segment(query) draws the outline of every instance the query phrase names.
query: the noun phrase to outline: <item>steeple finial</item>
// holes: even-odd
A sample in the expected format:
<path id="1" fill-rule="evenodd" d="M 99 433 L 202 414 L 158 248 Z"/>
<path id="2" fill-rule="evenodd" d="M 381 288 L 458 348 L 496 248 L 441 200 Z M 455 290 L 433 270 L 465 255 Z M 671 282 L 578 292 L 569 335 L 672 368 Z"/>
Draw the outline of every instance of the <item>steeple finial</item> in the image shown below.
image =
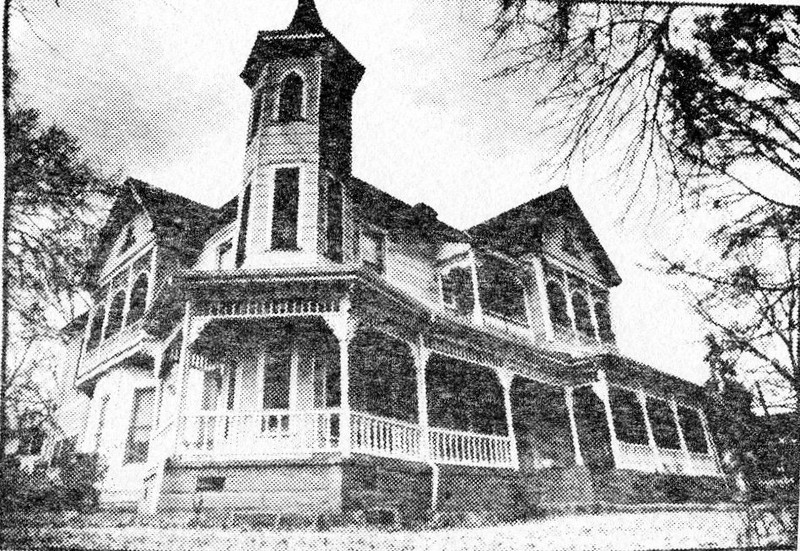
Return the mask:
<path id="1" fill-rule="evenodd" d="M 305 33 L 314 32 L 318 32 L 324 29 L 320 16 L 313 0 L 298 0 L 298 5 L 293 18 L 287 29 L 292 31 Z"/>

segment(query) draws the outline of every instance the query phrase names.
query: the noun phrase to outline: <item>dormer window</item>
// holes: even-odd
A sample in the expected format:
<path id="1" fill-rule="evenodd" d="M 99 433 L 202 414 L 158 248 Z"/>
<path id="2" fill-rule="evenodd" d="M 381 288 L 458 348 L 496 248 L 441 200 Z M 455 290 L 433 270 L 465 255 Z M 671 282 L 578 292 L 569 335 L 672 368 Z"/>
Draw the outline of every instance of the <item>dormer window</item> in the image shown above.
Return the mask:
<path id="1" fill-rule="evenodd" d="M 607 304 L 604 300 L 599 300 L 595 302 L 594 308 L 600 339 L 604 342 L 614 342 L 614 334 L 612 329 L 611 320 Z"/>
<path id="2" fill-rule="evenodd" d="M 96 347 L 101 341 L 103 326 L 105 318 L 105 308 L 102 304 L 97 307 L 93 318 L 92 319 L 87 344 L 87 350 L 90 350 Z"/>
<path id="3" fill-rule="evenodd" d="M 120 254 L 125 252 L 131 248 L 135 243 L 135 237 L 134 233 L 133 226 L 129 224 L 125 230 L 124 237 L 120 251 Z"/>
<path id="4" fill-rule="evenodd" d="M 525 291 L 522 283 L 515 274 L 515 267 L 511 264 L 492 257 L 481 257 L 478 266 L 478 283 L 481 306 L 487 314 L 520 324 L 525 324 L 527 320 L 527 314 L 525 302 Z"/>
<path id="5" fill-rule="evenodd" d="M 384 234 L 367 230 L 360 231 L 360 240 L 359 247 L 360 257 L 365 264 L 373 268 L 380 273 L 384 272 L 385 242 Z"/>
<path id="6" fill-rule="evenodd" d="M 591 318 L 591 314 L 589 304 L 584 296 L 581 292 L 574 292 L 572 296 L 572 303 L 576 327 L 580 334 L 593 338 L 595 337 L 594 327 Z"/>
<path id="7" fill-rule="evenodd" d="M 474 306 L 473 284 L 471 271 L 468 267 L 456 266 L 442 272 L 441 278 L 442 300 L 444 305 L 464 315 L 472 313 Z"/>
<path id="8" fill-rule="evenodd" d="M 581 258 L 581 255 L 577 245 L 575 236 L 572 227 L 566 227 L 563 229 L 562 244 L 562 250 L 567 253 L 576 258 Z"/>
<path id="9" fill-rule="evenodd" d="M 118 332 L 121 328 L 123 324 L 123 313 L 125 301 L 125 291 L 120 289 L 114 297 L 109 308 L 108 314 L 108 318 L 105 330 L 104 338 L 109 338 Z"/>
<path id="10" fill-rule="evenodd" d="M 556 281 L 549 281 L 546 286 L 546 290 L 549 307 L 549 313 L 550 319 L 553 325 L 559 327 L 566 328 L 570 327 L 571 323 L 568 313 L 566 298 L 561 286 Z"/>
<path id="11" fill-rule="evenodd" d="M 297 73 L 292 73 L 285 78 L 281 84 L 280 90 L 279 109 L 278 118 L 280 122 L 287 122 L 301 120 L 302 116 L 303 92 L 304 85 L 301 77 Z"/>

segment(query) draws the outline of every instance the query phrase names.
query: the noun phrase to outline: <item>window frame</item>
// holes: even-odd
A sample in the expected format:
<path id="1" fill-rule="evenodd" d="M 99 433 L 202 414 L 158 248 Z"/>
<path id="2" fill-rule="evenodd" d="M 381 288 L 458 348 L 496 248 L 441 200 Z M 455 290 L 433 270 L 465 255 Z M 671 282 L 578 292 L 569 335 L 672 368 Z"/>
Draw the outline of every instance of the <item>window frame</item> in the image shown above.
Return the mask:
<path id="1" fill-rule="evenodd" d="M 113 294 L 106 313 L 106 319 L 103 330 L 103 335 L 102 340 L 105 341 L 120 333 L 125 326 L 127 294 L 125 288 L 118 288 Z M 111 314 L 113 309 L 114 303 L 120 295 L 122 298 L 122 303 L 119 314 L 119 326 L 112 329 L 113 332 L 109 332 L 110 324 L 112 320 Z"/>
<path id="2" fill-rule="evenodd" d="M 143 464 L 147 462 L 149 454 L 150 439 L 154 425 L 156 421 L 155 416 L 156 388 L 151 385 L 134 387 L 132 396 L 127 438 L 126 439 L 123 460 L 123 465 L 136 464 Z M 139 410 L 140 405 L 151 407 L 149 424 L 145 425 L 135 425 Z M 148 433 L 146 439 L 134 442 L 134 434 L 143 429 Z M 137 401 L 138 397 L 147 393 L 151 393 L 151 397 L 148 404 L 144 399 Z M 144 444 L 144 450 L 143 454 L 138 450 L 133 449 L 133 444 Z"/>
<path id="3" fill-rule="evenodd" d="M 592 317 L 592 309 L 591 304 L 586 295 L 582 290 L 574 290 L 571 294 L 570 300 L 573 312 L 575 323 L 575 328 L 578 335 L 596 340 L 597 336 L 597 332 Z M 582 300 L 585 308 L 585 312 L 580 312 L 586 315 L 579 316 L 579 308 L 576 307 L 576 300 Z"/>
<path id="4" fill-rule="evenodd" d="M 569 314 L 569 304 L 567 300 L 567 294 L 562 283 L 554 279 L 548 279 L 545 283 L 545 294 L 548 304 L 548 315 L 551 325 L 555 328 L 572 331 L 572 320 Z M 554 306 L 549 289 L 550 289 L 551 285 L 556 286 L 563 300 L 563 310 L 564 324 L 555 319 L 554 312 Z"/>
<path id="5" fill-rule="evenodd" d="M 363 264 L 375 270 L 377 273 L 384 274 L 386 270 L 386 232 L 380 230 L 376 228 L 362 226 L 359 230 L 358 235 L 358 258 Z M 375 261 L 369 260 L 364 256 L 365 251 L 361 244 L 361 237 L 375 240 L 375 245 L 376 257 Z"/>
<path id="6" fill-rule="evenodd" d="M 303 177 L 303 169 L 298 165 L 288 165 L 276 167 L 273 174 L 273 187 L 271 200 L 270 221 L 270 244 L 269 249 L 273 251 L 296 251 L 300 250 L 300 229 L 301 211 L 300 190 Z M 293 197 L 294 205 L 293 235 L 294 233 L 293 243 L 287 242 L 276 246 L 276 230 L 281 228 L 277 225 L 276 215 L 279 211 L 277 201 L 279 200 L 278 189 L 280 174 L 296 173 L 296 179 Z M 284 212 L 285 208 L 281 208 L 279 212 Z"/>
<path id="7" fill-rule="evenodd" d="M 276 119 L 279 123 L 286 124 L 305 120 L 306 102 L 306 81 L 300 73 L 293 69 L 282 76 L 278 88 L 278 98 L 276 104 Z M 295 106 L 297 111 L 285 115 L 284 106 L 284 94 L 287 93 L 287 83 L 291 80 L 300 84 L 299 89 L 299 98 L 294 98 L 297 102 Z"/>
<path id="8" fill-rule="evenodd" d="M 147 311 L 148 306 L 148 300 L 150 292 L 150 274 L 148 270 L 143 270 L 138 272 L 133 280 L 128 297 L 128 307 L 125 316 L 125 320 L 123 327 L 128 326 L 142 319 Z M 136 319 L 131 319 L 131 312 L 133 312 L 134 302 L 133 304 L 134 294 L 138 284 L 143 276 L 146 280 L 146 284 L 144 290 L 144 301 L 141 307 L 141 311 Z"/>

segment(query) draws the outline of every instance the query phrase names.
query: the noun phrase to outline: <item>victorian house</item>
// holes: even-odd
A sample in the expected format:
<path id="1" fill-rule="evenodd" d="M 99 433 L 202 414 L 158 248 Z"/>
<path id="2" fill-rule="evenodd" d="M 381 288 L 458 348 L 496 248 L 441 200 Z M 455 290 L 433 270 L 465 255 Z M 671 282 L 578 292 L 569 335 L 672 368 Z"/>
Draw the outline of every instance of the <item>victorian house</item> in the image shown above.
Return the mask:
<path id="1" fill-rule="evenodd" d="M 94 289 L 94 308 L 70 327 L 74 342 L 68 368 L 74 376 L 64 394 L 65 435 L 51 455 L 70 450 L 101 453 L 109 465 L 102 499 L 156 513 L 204 508 L 234 514 L 333 514 L 378 510 L 409 519 L 431 511 L 507 511 L 523 502 L 560 504 L 660 500 L 658 477 L 724 485 L 698 386 L 624 358 L 615 344 L 609 290 L 622 281 L 568 189 L 558 189 L 466 230 L 450 227 L 426 204 L 409 205 L 351 175 L 351 105 L 364 68 L 323 25 L 312 0 L 302 0 L 286 30 L 260 32 L 240 77 L 253 92 L 243 177 L 237 196 L 217 210 L 130 178 L 114 205 L 87 276 Z"/>

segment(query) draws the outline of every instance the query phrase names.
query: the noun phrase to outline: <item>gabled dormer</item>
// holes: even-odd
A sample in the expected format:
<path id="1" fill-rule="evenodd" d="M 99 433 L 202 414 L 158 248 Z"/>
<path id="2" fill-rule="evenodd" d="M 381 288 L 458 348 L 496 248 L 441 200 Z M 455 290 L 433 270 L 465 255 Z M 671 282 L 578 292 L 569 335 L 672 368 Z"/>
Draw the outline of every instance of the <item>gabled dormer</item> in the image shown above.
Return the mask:
<path id="1" fill-rule="evenodd" d="M 244 176 L 239 203 L 239 217 L 235 254 L 237 267 L 263 267 L 279 265 L 304 265 L 327 261 L 340 262 L 344 259 L 345 243 L 354 237 L 348 231 L 348 192 L 346 184 L 351 172 L 351 115 L 352 97 L 365 69 L 323 25 L 312 0 L 300 0 L 295 15 L 286 29 L 259 33 L 241 76 L 251 91 L 250 117 L 247 134 Z"/>
<path id="2" fill-rule="evenodd" d="M 567 188 L 559 188 L 476 226 L 468 230 L 478 245 L 494 248 L 530 266 L 535 272 L 536 300 L 529 301 L 533 326 L 539 325 L 547 339 L 591 348 L 613 344 L 614 340 L 610 311 L 609 289 L 622 283 L 620 277 L 582 211 Z"/>
<path id="3" fill-rule="evenodd" d="M 77 371 L 78 382 L 83 383 L 126 357 L 146 352 L 141 345 L 146 331 L 145 320 L 158 296 L 168 288 L 175 271 L 192 266 L 210 234 L 231 220 L 231 208 L 214 209 L 130 178 L 120 189 L 110 210 L 106 223 L 99 233 L 98 244 L 85 273 L 85 285 L 92 290 L 92 306 L 88 314 L 80 365 Z"/>

